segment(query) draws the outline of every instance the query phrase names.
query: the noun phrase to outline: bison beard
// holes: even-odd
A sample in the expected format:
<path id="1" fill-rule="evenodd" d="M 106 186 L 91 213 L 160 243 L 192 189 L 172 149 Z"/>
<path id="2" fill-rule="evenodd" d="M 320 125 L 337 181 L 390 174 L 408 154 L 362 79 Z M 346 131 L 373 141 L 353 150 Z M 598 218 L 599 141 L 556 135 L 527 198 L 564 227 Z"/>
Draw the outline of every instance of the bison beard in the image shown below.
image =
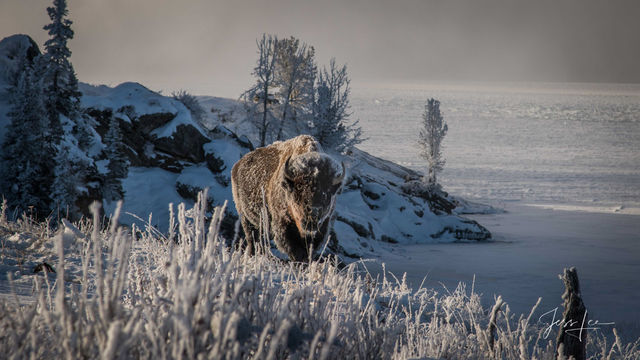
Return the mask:
<path id="1" fill-rule="evenodd" d="M 233 166 L 231 179 L 233 196 L 245 235 L 247 250 L 252 255 L 255 251 L 255 243 L 260 240 L 261 214 L 265 206 L 269 228 L 269 233 L 279 249 L 289 255 L 290 260 L 303 261 L 310 259 L 309 249 L 316 250 L 327 239 L 332 222 L 336 195 L 340 191 L 345 173 L 344 167 L 322 151 L 317 141 L 312 136 L 302 135 L 292 139 L 254 150 L 243 157 Z"/>

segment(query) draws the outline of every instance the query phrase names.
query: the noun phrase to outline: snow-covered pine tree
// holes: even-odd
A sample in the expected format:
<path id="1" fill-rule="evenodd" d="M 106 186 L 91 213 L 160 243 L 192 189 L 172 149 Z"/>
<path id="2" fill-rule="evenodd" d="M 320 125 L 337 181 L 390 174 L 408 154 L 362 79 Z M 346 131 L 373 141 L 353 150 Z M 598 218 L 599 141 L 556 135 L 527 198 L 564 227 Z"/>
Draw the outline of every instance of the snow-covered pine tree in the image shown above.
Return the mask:
<path id="1" fill-rule="evenodd" d="M 128 161 L 124 151 L 124 145 L 118 120 L 113 115 L 109 122 L 109 128 L 104 138 L 105 148 L 105 155 L 109 162 L 107 166 L 108 171 L 105 177 L 105 181 L 103 190 L 104 198 L 108 201 L 119 200 L 124 197 L 124 193 L 121 180 L 127 177 L 128 173 Z"/>
<path id="2" fill-rule="evenodd" d="M 56 143 L 64 136 L 64 132 L 61 115 L 74 122 L 80 119 L 80 98 L 81 94 L 78 89 L 78 81 L 72 65 L 69 60 L 71 53 L 67 45 L 68 41 L 73 38 L 74 33 L 71 27 L 72 21 L 66 18 L 68 14 L 66 0 L 53 0 L 53 6 L 46 8 L 51 22 L 43 27 L 51 37 L 45 42 L 45 52 L 38 62 L 38 69 L 44 81 L 45 106 L 46 106 L 51 124 L 52 134 Z"/>
<path id="3" fill-rule="evenodd" d="M 278 40 L 276 36 L 263 34 L 261 39 L 257 40 L 258 54 L 259 55 L 257 63 L 252 74 L 256 77 L 256 82 L 253 87 L 243 93 L 241 97 L 251 119 L 257 128 L 259 133 L 259 142 L 261 147 L 266 145 L 267 135 L 274 132 L 274 118 L 272 108 L 275 104 L 275 100 L 273 92 L 274 85 L 276 59 Z"/>
<path id="4" fill-rule="evenodd" d="M 95 137 L 95 133 L 90 124 L 90 119 L 83 114 L 80 104 L 81 93 L 78 88 L 78 80 L 70 60 L 71 53 L 67 44 L 75 35 L 71 27 L 72 21 L 67 18 L 68 12 L 66 0 L 53 0 L 53 6 L 47 8 L 47 12 L 51 22 L 44 26 L 50 37 L 45 43 L 45 53 L 36 61 L 38 73 L 43 82 L 44 101 L 50 124 L 50 141 L 60 153 L 55 155 L 54 172 L 56 178 L 53 182 L 52 203 L 52 210 L 59 211 L 64 208 L 73 212 L 77 210 L 74 205 L 84 178 L 91 171 L 92 161 L 84 154 L 93 144 Z M 69 169 L 74 173 L 71 177 L 67 172 Z"/>
<path id="5" fill-rule="evenodd" d="M 441 171 L 446 162 L 442 157 L 441 148 L 441 143 L 447 132 L 448 128 L 442 116 L 439 108 L 440 102 L 432 98 L 427 100 L 425 106 L 425 110 L 422 116 L 422 127 L 419 133 L 418 143 L 420 148 L 420 155 L 427 161 L 428 169 L 428 175 L 423 178 L 424 183 L 431 187 L 437 186 L 437 173 Z"/>
<path id="6" fill-rule="evenodd" d="M 22 69 L 18 77 L 16 84 L 9 89 L 11 109 L 8 115 L 11 119 L 2 147 L 2 165 L 0 169 L 0 192 L 6 197 L 9 206 L 19 213 L 29 212 L 41 217 L 45 217 L 49 214 L 50 197 L 53 175 L 52 166 L 56 152 L 55 146 L 51 141 L 49 123 L 43 97 L 41 83 L 30 64 L 25 61 L 22 65 Z"/>
<path id="7" fill-rule="evenodd" d="M 319 74 L 317 83 L 315 100 L 313 106 L 313 126 L 312 133 L 324 148 L 342 152 L 346 151 L 357 144 L 363 141 L 361 129 L 358 125 L 357 121 L 351 124 L 347 124 L 348 117 L 350 116 L 349 109 L 350 81 L 348 77 L 345 64 L 340 68 L 336 67 L 335 59 L 331 59 L 329 69 L 325 67 Z"/>
<path id="8" fill-rule="evenodd" d="M 47 10 L 51 23 L 44 26 L 50 37 L 45 43 L 45 52 L 37 61 L 39 71 L 44 81 L 45 104 L 48 110 L 52 131 L 55 141 L 59 141 L 66 133 L 74 136 L 80 149 L 87 150 L 93 143 L 94 138 L 88 118 L 83 116 L 80 104 L 81 93 L 78 88 L 78 81 L 72 64 L 69 59 L 72 54 L 66 43 L 73 38 L 74 33 L 71 27 L 72 21 L 66 18 L 68 14 L 66 0 L 54 0 L 52 8 L 48 6 Z"/>
<path id="9" fill-rule="evenodd" d="M 312 112 L 314 93 L 314 85 L 317 72 L 315 61 L 315 52 L 314 48 L 294 37 L 278 40 L 275 75 L 275 85 L 277 89 L 277 97 L 280 103 L 279 122 L 277 136 L 278 141 L 283 139 L 285 128 L 290 128 L 289 135 L 295 135 L 309 132 L 309 116 Z"/>

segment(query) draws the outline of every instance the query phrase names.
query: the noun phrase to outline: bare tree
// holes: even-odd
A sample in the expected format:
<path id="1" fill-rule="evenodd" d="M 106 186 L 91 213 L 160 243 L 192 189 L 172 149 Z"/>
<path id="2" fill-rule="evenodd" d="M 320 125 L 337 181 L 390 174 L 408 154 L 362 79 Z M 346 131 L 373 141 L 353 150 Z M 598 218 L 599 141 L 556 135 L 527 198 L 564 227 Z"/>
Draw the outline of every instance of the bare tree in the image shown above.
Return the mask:
<path id="1" fill-rule="evenodd" d="M 436 186 L 437 182 L 437 173 L 441 171 L 445 165 L 445 161 L 442 157 L 441 148 L 442 141 L 448 130 L 447 124 L 444 121 L 439 108 L 440 104 L 438 100 L 430 98 L 425 105 L 425 110 L 422 117 L 422 128 L 420 129 L 418 142 L 420 147 L 421 155 L 427 162 L 428 166 L 428 175 L 423 179 L 426 184 L 430 186 Z"/>
<path id="2" fill-rule="evenodd" d="M 271 91 L 274 86 L 275 73 L 275 69 L 277 54 L 278 41 L 276 36 L 263 34 L 262 38 L 257 41 L 258 53 L 259 55 L 257 65 L 252 73 L 256 78 L 256 82 L 254 86 L 242 94 L 241 97 L 248 108 L 249 112 L 252 117 L 259 132 L 260 147 L 265 146 L 266 142 L 266 137 L 273 120 L 273 115 L 271 111 L 271 107 L 275 100 Z"/>
<path id="3" fill-rule="evenodd" d="M 287 120 L 292 123 L 295 133 L 307 132 L 308 125 L 301 123 L 311 111 L 314 95 L 314 86 L 317 70 L 314 59 L 315 53 L 314 48 L 293 37 L 278 41 L 276 65 L 276 73 L 275 82 L 278 89 L 277 95 L 280 100 L 280 121 L 277 136 L 278 141 L 283 138 L 283 131 L 287 124 Z"/>

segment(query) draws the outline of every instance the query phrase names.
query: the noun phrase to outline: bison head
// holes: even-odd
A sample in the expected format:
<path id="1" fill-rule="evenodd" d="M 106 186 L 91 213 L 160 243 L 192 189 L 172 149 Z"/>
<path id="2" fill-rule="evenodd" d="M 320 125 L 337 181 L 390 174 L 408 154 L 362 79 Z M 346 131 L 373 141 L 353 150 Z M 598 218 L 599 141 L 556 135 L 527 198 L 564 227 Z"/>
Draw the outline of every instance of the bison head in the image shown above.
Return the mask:
<path id="1" fill-rule="evenodd" d="M 302 236 L 309 237 L 315 236 L 320 229 L 321 225 L 330 219 L 334 208 L 336 195 L 341 188 L 345 173 L 344 164 L 338 163 L 326 154 L 315 152 L 310 152 L 287 159 L 284 165 L 282 184 L 286 193 L 288 210 Z"/>

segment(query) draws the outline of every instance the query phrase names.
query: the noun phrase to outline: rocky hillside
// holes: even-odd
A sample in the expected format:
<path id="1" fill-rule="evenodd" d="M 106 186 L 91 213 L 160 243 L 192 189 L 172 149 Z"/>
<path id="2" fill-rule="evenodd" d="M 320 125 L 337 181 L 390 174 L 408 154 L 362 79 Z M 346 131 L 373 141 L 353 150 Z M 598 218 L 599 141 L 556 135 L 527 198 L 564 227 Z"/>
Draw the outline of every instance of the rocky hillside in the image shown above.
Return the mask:
<path id="1" fill-rule="evenodd" d="M 199 101 L 207 111 L 207 117 L 199 122 L 194 119 L 188 109 L 179 101 L 152 91 L 137 83 L 124 83 L 115 87 L 81 84 L 82 105 L 95 126 L 94 152 L 88 155 L 94 160 L 95 173 L 92 179 L 86 179 L 86 190 L 80 205 L 84 211 L 91 200 L 102 200 L 101 189 L 108 162 L 105 157 L 103 140 L 112 117 L 116 119 L 122 133 L 130 166 L 127 177 L 123 181 L 125 214 L 120 220 L 142 226 L 151 225 L 162 231 L 168 231 L 170 214 L 169 203 L 178 204 L 185 201 L 187 208 L 193 204 L 199 191 L 209 187 L 209 204 L 218 205 L 228 202 L 228 228 L 232 229 L 237 216 L 232 201 L 230 185 L 230 170 L 238 159 L 253 148 L 251 140 L 255 135 L 244 118 L 243 107 L 234 100 L 202 96 Z M 337 203 L 336 237 L 344 253 L 353 255 L 372 250 L 377 242 L 403 243 L 467 241 L 487 240 L 492 236 L 485 228 L 475 222 L 455 214 L 456 200 L 443 193 L 437 196 L 430 195 L 419 182 L 420 174 L 396 164 L 372 156 L 355 148 L 350 154 L 341 156 L 348 172 L 344 190 Z M 0 43 L 0 72 L 4 85 L 15 70 L 13 65 L 15 57 L 39 52 L 34 42 L 26 36 L 7 38 Z M 8 106 L 5 93 L 0 102 L 0 135 L 10 120 L 6 117 Z M 105 202 L 104 206 L 107 216 L 114 210 L 116 204 Z M 4 87 L 0 82 L 0 94 L 4 91 Z"/>

